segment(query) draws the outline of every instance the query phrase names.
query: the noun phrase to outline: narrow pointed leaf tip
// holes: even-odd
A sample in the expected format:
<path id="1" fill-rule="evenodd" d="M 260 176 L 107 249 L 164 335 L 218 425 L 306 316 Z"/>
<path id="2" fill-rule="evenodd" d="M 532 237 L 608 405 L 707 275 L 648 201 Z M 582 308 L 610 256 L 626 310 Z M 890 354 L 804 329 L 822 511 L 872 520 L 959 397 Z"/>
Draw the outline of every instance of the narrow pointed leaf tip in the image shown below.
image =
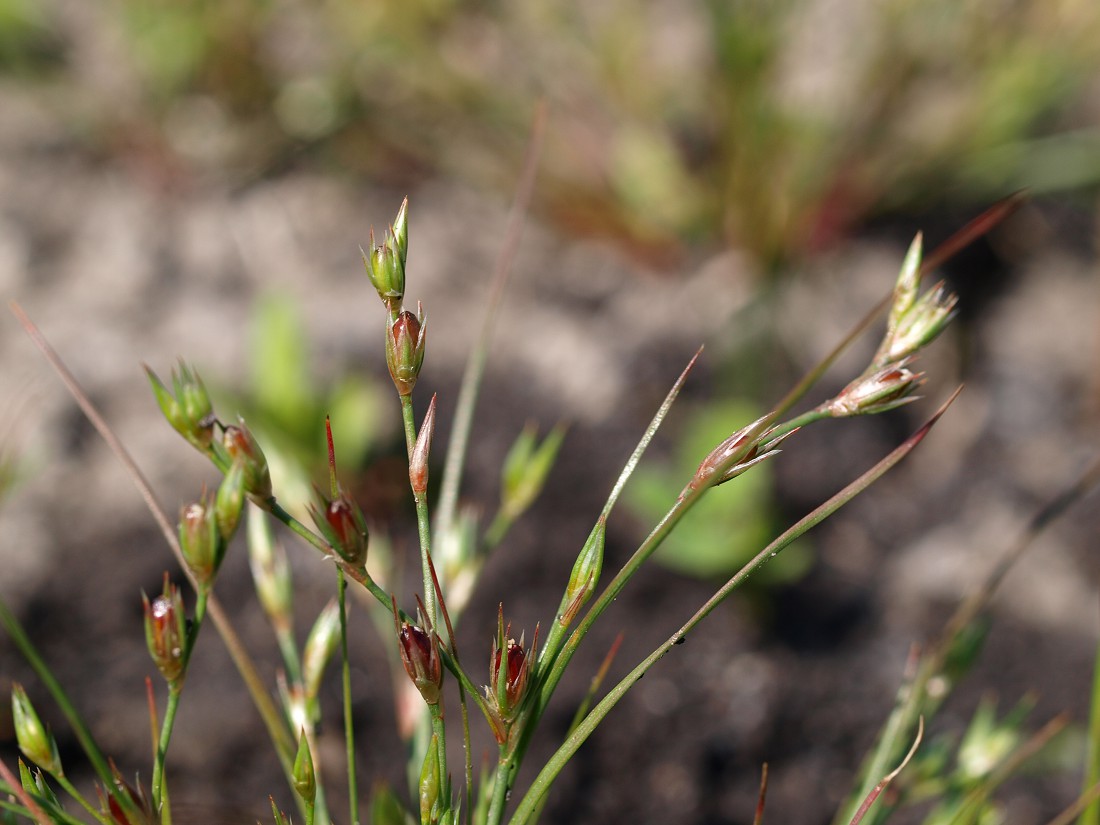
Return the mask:
<path id="1" fill-rule="evenodd" d="M 409 462 L 409 472 L 410 484 L 414 493 L 421 496 L 427 489 L 429 473 L 428 461 L 435 429 L 437 396 L 433 394 L 430 404 L 422 422 Z"/>
<path id="2" fill-rule="evenodd" d="M 923 738 L 924 724 L 923 715 L 918 720 L 918 729 L 913 744 L 901 763 L 875 786 L 863 801 L 853 817 L 849 825 L 859 825 L 870 808 L 885 789 L 900 773 L 913 758 Z"/>

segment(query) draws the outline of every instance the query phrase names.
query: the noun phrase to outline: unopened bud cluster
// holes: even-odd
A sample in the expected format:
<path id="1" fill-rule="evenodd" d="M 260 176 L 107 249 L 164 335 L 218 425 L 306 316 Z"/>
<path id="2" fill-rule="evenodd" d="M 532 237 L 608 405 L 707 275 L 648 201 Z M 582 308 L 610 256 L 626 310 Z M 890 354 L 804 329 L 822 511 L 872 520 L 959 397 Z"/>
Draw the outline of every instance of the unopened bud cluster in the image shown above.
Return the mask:
<path id="1" fill-rule="evenodd" d="M 418 302 L 416 315 L 403 308 L 405 289 L 405 270 L 408 246 L 408 231 L 407 216 L 408 202 L 406 198 L 402 203 L 397 216 L 381 244 L 375 245 L 375 237 L 372 229 L 370 253 L 363 252 L 364 265 L 371 282 L 387 310 L 388 318 L 385 342 L 386 361 L 393 381 L 400 395 L 410 395 L 418 377 L 424 359 L 426 319 Z"/>
<path id="2" fill-rule="evenodd" d="M 820 410 L 835 418 L 886 412 L 916 399 L 912 394 L 924 381 L 924 374 L 910 368 L 918 352 L 940 335 L 954 316 L 957 298 L 942 281 L 923 294 L 919 294 L 922 259 L 922 237 L 918 234 L 908 251 L 895 286 L 885 334 L 868 369 L 833 398 L 821 405 Z"/>
<path id="3" fill-rule="evenodd" d="M 146 372 L 159 407 L 169 423 L 194 446 L 202 452 L 210 454 L 213 440 L 215 419 L 211 400 L 199 375 L 186 364 L 181 361 L 178 368 L 172 371 L 171 378 L 174 394 L 168 390 L 158 377 L 146 366 Z"/>

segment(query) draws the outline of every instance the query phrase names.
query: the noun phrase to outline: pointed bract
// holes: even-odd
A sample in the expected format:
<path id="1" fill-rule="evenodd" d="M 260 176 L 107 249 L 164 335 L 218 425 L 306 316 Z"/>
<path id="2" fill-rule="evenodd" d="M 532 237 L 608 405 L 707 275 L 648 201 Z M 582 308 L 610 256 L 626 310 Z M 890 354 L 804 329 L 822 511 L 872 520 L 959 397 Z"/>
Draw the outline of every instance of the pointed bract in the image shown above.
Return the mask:
<path id="1" fill-rule="evenodd" d="M 436 395 L 433 394 L 431 402 L 422 422 L 409 462 L 409 475 L 411 488 L 415 494 L 420 495 L 426 492 L 427 488 L 429 471 L 428 462 L 435 426 L 436 414 Z"/>

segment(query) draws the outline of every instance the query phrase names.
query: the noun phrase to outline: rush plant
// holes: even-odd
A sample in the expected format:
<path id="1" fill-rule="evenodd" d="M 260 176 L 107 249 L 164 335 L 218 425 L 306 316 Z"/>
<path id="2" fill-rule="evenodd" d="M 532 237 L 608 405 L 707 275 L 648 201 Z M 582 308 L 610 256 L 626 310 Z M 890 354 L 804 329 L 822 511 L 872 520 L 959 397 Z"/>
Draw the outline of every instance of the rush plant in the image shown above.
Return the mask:
<path id="1" fill-rule="evenodd" d="M 460 652 L 455 631 L 485 561 L 542 489 L 563 439 L 560 429 L 541 439 L 525 430 L 504 463 L 500 509 L 484 528 L 456 503 L 492 325 L 518 234 L 520 208 L 515 213 L 486 309 L 486 321 L 463 380 L 438 497 L 431 502 L 428 483 L 437 413 L 436 400 L 420 387 L 419 372 L 431 349 L 426 312 L 404 303 L 410 215 L 405 201 L 382 239 L 363 254 L 366 271 L 386 314 L 381 350 L 394 384 L 406 438 L 409 490 L 416 511 L 420 581 L 414 597 L 395 588 L 392 569 L 373 564 L 367 520 L 338 478 L 337 446 L 328 430 L 328 482 L 309 502 L 283 502 L 273 485 L 264 450 L 245 422 L 221 417 L 197 372 L 182 361 L 166 383 L 148 369 L 152 391 L 168 423 L 223 474 L 219 487 L 180 507 L 177 529 L 157 514 L 193 592 L 186 595 L 166 580 L 160 596 L 144 599 L 146 645 L 164 684 L 162 702 L 150 702 L 155 733 L 149 778 L 129 784 L 100 750 L 92 733 L 10 611 L 0 604 L 0 620 L 57 701 L 100 779 L 98 799 L 89 799 L 69 782 L 55 742 L 19 685 L 12 695 L 14 725 L 23 758 L 15 772 L 0 764 L 3 821 L 140 825 L 173 821 L 167 769 L 174 722 L 185 693 L 191 656 L 209 619 L 224 640 L 261 717 L 286 777 L 296 818 L 310 825 L 330 823 L 522 825 L 535 822 L 562 769 L 635 683 L 754 573 L 806 532 L 868 488 L 920 444 L 955 396 L 948 399 L 915 433 L 858 478 L 766 544 L 625 676 L 601 695 L 602 669 L 569 732 L 527 787 L 517 787 L 517 776 L 565 674 L 595 623 L 687 513 L 722 486 L 796 444 L 799 430 L 827 420 L 885 413 L 914 401 L 924 379 L 915 359 L 950 323 L 957 299 L 941 284 L 921 292 L 922 244 L 919 235 L 909 249 L 890 298 L 885 331 L 870 363 L 838 393 L 792 414 L 840 352 L 875 318 L 861 324 L 769 413 L 749 423 L 730 422 L 729 433 L 704 456 L 652 531 L 617 572 L 604 571 L 604 536 L 616 502 L 696 363 L 697 353 L 674 383 L 624 465 L 572 566 L 555 613 L 534 628 L 514 628 L 507 617 L 514 606 L 486 593 L 499 606 L 491 651 Z M 348 589 L 361 589 L 376 606 L 396 670 L 406 687 L 396 704 L 395 721 L 407 744 L 409 793 L 376 787 L 368 813 L 360 809 L 348 637 L 361 628 L 349 618 Z M 972 618 L 970 614 L 918 669 L 840 821 L 857 822 L 890 806 L 871 807 L 920 735 L 921 715 L 934 709 L 924 688 L 947 667 Z M 217 600 L 214 587 L 231 541 L 245 523 L 258 600 L 274 631 L 284 665 L 275 703 Z M 294 586 L 285 550 L 272 529 L 276 522 L 333 565 L 336 597 L 318 616 L 303 647 L 293 633 Z M 338 813 L 324 786 L 327 771 L 315 741 L 323 675 L 330 661 L 338 662 L 342 684 L 348 794 L 345 814 Z M 480 719 L 498 748 L 490 767 L 475 778 L 469 737 Z M 988 710 L 975 738 L 1019 727 L 1014 720 L 999 725 Z M 105 426 L 59 361 L 54 361 L 97 426 Z M 455 764 L 447 737 L 463 739 L 463 761 Z M 51 358 L 49 346 L 24 316 L 28 329 Z M 271 801 L 276 824 L 293 819 Z M 415 401 L 431 398 L 418 416 Z M 1004 752 L 1018 753 L 1018 736 Z M 124 461 L 126 452 L 106 431 Z M 972 235 L 990 221 L 963 230 Z"/>

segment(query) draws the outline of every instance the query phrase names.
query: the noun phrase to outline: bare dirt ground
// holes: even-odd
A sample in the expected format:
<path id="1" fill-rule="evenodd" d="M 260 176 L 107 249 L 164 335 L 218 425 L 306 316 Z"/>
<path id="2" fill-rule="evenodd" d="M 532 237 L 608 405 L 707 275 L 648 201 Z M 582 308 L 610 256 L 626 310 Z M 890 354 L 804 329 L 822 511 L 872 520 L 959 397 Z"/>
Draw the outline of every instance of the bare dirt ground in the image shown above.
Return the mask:
<path id="1" fill-rule="evenodd" d="M 889 450 L 961 381 L 966 391 L 917 455 L 813 536 L 816 562 L 807 579 L 761 600 L 734 599 L 644 679 L 564 774 L 548 806 L 546 822 L 729 823 L 751 821 L 761 762 L 771 763 L 770 822 L 827 822 L 889 709 L 911 644 L 929 636 L 1008 545 L 1033 511 L 1096 456 L 1098 287 L 1088 212 L 1039 202 L 947 271 L 964 295 L 961 321 L 926 357 L 927 399 L 888 419 L 815 427 L 797 437 L 776 464 L 781 507 L 792 521 Z M 298 168 L 233 191 L 214 183 L 167 191 L 123 163 L 94 158 L 49 137 L 54 124 L 15 90 L 0 90 L 4 111 L 24 114 L 0 124 L 0 296 L 19 301 L 47 335 L 147 474 L 169 513 L 214 477 L 159 417 L 140 368 L 143 361 L 164 374 L 183 355 L 215 383 L 230 383 L 244 372 L 248 323 L 259 296 L 273 289 L 292 296 L 303 314 L 322 376 L 354 368 L 384 381 L 379 310 L 357 256 L 370 224 L 385 225 L 405 192 L 359 189 Z M 489 565 L 461 634 L 474 661 L 485 647 L 501 593 L 517 627 L 548 620 L 572 561 L 622 461 L 683 363 L 701 342 L 712 350 L 687 391 L 686 403 L 703 403 L 737 378 L 723 373 L 721 355 L 735 330 L 774 317 L 759 345 L 781 380 L 794 379 L 890 288 L 910 233 L 925 227 L 931 243 L 948 235 L 953 217 L 882 228 L 789 275 L 763 309 L 755 300 L 759 277 L 736 253 L 701 249 L 675 272 L 651 272 L 608 246 L 571 240 L 534 220 L 525 237 L 475 433 L 468 495 L 492 503 L 500 458 L 527 417 L 573 424 L 547 493 Z M 152 673 L 141 638 L 140 591 L 153 592 L 172 560 L 130 483 L 8 313 L 0 319 L 0 431 L 25 459 L 25 477 L 0 510 L 0 591 L 30 629 L 125 773 L 148 771 L 143 679 Z M 1097 511 L 1094 497 L 1052 528 L 1004 584 L 986 654 L 933 730 L 960 729 L 986 690 L 1009 708 L 1028 690 L 1038 691 L 1035 726 L 1062 711 L 1083 722 L 1096 637 Z M 411 191 L 410 298 L 423 300 L 431 316 L 430 352 L 422 379 L 449 412 L 500 234 L 507 206 L 482 193 L 437 180 Z M 277 765 L 216 637 L 201 644 L 170 764 L 179 822 L 266 821 L 267 794 L 285 795 Z M 713 587 L 652 567 L 630 586 L 592 640 L 532 759 L 548 753 L 603 652 L 621 628 L 627 636 L 614 671 L 621 675 L 692 612 Z M 389 720 L 390 684 L 369 624 L 360 613 L 355 686 L 363 776 L 397 780 L 398 742 Z M 218 587 L 271 678 L 276 660 L 249 586 L 242 548 L 234 547 Z M 1072 800 L 1079 777 L 1065 774 L 1016 782 L 1004 794 L 1010 823 L 1041 822 Z M 78 772 L 79 753 L 26 666 L 5 638 L 0 641 L 0 694 L 23 681 L 61 738 L 64 759 Z M 329 568 L 303 547 L 292 548 L 305 605 L 318 606 L 329 594 Z M 607 568 L 625 559 L 647 526 L 623 513 L 610 526 Z M 0 720 L 0 754 L 12 765 L 13 733 Z M 325 746 L 338 756 L 338 722 L 326 719 Z M 668 451 L 671 430 L 653 448 Z"/>

